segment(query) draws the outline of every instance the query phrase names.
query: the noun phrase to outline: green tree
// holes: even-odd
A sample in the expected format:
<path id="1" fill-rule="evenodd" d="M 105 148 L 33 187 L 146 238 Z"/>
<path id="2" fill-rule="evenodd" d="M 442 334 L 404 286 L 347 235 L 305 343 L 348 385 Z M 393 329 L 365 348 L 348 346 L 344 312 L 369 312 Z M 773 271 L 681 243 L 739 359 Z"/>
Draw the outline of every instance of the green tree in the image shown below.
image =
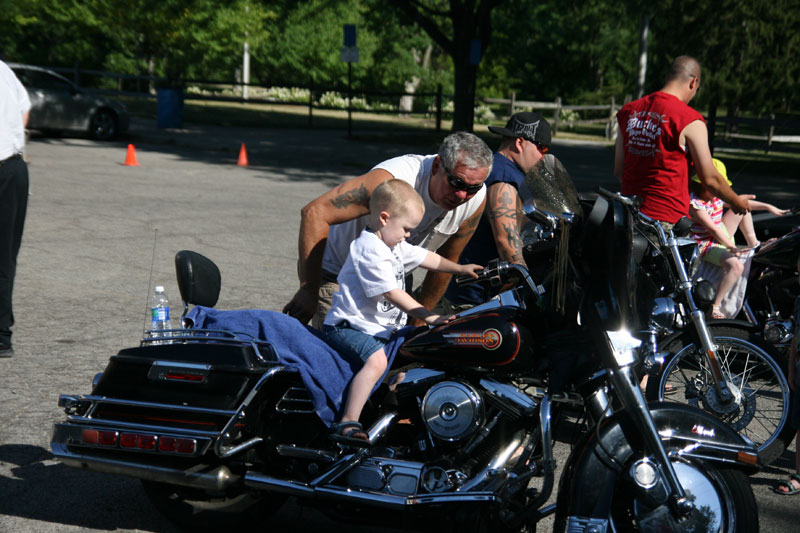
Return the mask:
<path id="1" fill-rule="evenodd" d="M 474 109 L 478 64 L 470 59 L 480 59 L 488 48 L 492 33 L 492 11 L 502 0 L 428 0 L 390 0 L 396 6 L 429 35 L 452 59 L 454 71 L 454 102 L 453 131 L 472 131 L 474 120 Z M 479 44 L 480 50 L 477 58 L 471 58 L 473 41 Z"/>

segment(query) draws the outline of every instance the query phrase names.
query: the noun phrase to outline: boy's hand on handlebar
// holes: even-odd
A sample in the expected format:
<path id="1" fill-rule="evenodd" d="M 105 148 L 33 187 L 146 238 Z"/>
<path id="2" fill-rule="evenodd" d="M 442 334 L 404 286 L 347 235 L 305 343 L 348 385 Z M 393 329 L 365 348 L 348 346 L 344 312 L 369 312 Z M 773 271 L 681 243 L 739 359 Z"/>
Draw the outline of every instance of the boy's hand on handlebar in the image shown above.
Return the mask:
<path id="1" fill-rule="evenodd" d="M 768 205 L 767 210 L 771 213 L 777 216 L 782 216 L 787 214 L 791 211 L 788 209 L 780 209 L 773 205 Z"/>
<path id="2" fill-rule="evenodd" d="M 464 265 L 460 265 L 460 270 L 459 275 L 463 275 L 470 276 L 475 279 L 479 278 L 478 277 L 477 271 L 480 271 L 484 269 L 484 267 L 476 264 L 468 264 Z"/>

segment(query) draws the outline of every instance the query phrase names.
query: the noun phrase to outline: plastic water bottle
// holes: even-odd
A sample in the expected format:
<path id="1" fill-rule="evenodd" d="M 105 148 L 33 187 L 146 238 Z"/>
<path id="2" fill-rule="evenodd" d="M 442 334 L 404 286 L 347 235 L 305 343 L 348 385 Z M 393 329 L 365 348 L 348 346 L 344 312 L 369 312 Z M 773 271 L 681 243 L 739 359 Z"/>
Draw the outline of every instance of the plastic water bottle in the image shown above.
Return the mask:
<path id="1" fill-rule="evenodd" d="M 170 317 L 170 306 L 169 301 L 163 286 L 156 286 L 151 301 L 151 318 L 152 316 L 151 337 L 154 338 L 169 336 L 162 331 L 172 329 Z M 152 344 L 161 344 L 165 341 L 156 341 Z"/>

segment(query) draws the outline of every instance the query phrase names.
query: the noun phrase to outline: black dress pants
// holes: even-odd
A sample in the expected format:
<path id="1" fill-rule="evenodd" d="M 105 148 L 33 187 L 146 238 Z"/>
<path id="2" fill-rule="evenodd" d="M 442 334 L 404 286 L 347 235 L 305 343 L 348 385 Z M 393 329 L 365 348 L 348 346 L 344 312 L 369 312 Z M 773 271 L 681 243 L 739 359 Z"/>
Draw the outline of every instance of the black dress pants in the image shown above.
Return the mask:
<path id="1" fill-rule="evenodd" d="M 0 162 L 0 348 L 11 345 L 11 327 L 14 322 L 12 307 L 12 293 L 16 269 L 16 262 L 21 242 L 27 207 L 29 182 L 27 166 L 21 156 L 14 156 Z"/>

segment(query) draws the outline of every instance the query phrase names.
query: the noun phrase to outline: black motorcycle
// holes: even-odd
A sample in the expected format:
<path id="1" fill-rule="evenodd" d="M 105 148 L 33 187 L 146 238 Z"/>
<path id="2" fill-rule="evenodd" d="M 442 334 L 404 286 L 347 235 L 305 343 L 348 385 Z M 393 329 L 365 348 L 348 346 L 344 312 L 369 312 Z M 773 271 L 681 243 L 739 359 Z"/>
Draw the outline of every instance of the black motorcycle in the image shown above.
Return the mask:
<path id="1" fill-rule="evenodd" d="M 332 441 L 320 418 L 331 403 L 315 394 L 320 376 L 301 371 L 292 362 L 298 354 L 280 353 L 267 330 L 263 337 L 197 328 L 177 330 L 114 355 L 89 395 L 61 395 L 59 402 L 69 416 L 55 424 L 51 446 L 56 457 L 69 466 L 138 477 L 156 507 L 184 527 L 219 527 L 244 518 L 260 520 L 290 494 L 340 520 L 399 524 L 415 529 L 531 531 L 542 518 L 554 513 L 556 531 L 684 530 L 757 532 L 757 507 L 746 474 L 758 470 L 756 449 L 719 419 L 690 406 L 666 403 L 646 405 L 636 369 L 658 352 L 651 339 L 675 318 L 674 305 L 665 298 L 653 299 L 647 309 L 632 304 L 635 286 L 631 267 L 635 208 L 622 197 L 600 197 L 583 213 L 570 180 L 557 160 L 549 156 L 529 174 L 524 213 L 557 237 L 525 248 L 527 264 L 548 264 L 552 274 L 545 285 L 535 283 L 525 267 L 497 262 L 481 272 L 481 280 L 514 287 L 443 326 L 413 330 L 399 349 L 397 364 L 408 369 L 394 391 L 380 387 L 363 413 L 370 442 L 363 448 Z M 175 257 L 182 298 L 186 304 L 213 306 L 219 289 L 219 272 L 210 260 L 191 252 L 181 252 Z M 552 425 L 558 412 L 577 397 L 585 405 L 590 422 L 564 462 L 555 504 L 545 505 L 556 485 Z M 320 362 L 323 354 L 304 354 Z"/>
<path id="2" fill-rule="evenodd" d="M 789 344 L 792 338 L 793 326 L 793 308 L 795 300 L 800 293 L 800 284 L 798 284 L 798 261 L 800 257 L 800 226 L 796 226 L 776 239 L 764 242 L 755 253 L 753 257 L 741 317 L 753 324 L 762 335 L 764 340 L 784 354 L 788 353 Z M 791 220 L 797 221 L 798 208 L 794 208 L 795 216 L 773 218 L 772 230 L 778 221 Z M 769 234 L 765 228 L 757 225 L 757 231 L 761 230 L 762 238 Z"/>
<path id="3" fill-rule="evenodd" d="M 786 376 L 786 357 L 765 343 L 754 325 L 744 320 L 707 320 L 706 316 L 714 298 L 714 289 L 708 281 L 693 281 L 691 274 L 697 267 L 699 261 L 696 242 L 686 236 L 691 225 L 689 218 L 682 219 L 670 230 L 666 230 L 640 213 L 633 243 L 640 275 L 635 278 L 639 284 L 638 294 L 646 299 L 657 295 L 669 295 L 677 304 L 675 323 L 661 332 L 657 341 L 662 355 L 661 368 L 653 368 L 646 389 L 648 400 L 680 402 L 703 409 L 729 424 L 735 430 L 756 444 L 762 464 L 768 464 L 779 458 L 795 434 L 788 423 L 790 411 L 790 390 Z"/>

